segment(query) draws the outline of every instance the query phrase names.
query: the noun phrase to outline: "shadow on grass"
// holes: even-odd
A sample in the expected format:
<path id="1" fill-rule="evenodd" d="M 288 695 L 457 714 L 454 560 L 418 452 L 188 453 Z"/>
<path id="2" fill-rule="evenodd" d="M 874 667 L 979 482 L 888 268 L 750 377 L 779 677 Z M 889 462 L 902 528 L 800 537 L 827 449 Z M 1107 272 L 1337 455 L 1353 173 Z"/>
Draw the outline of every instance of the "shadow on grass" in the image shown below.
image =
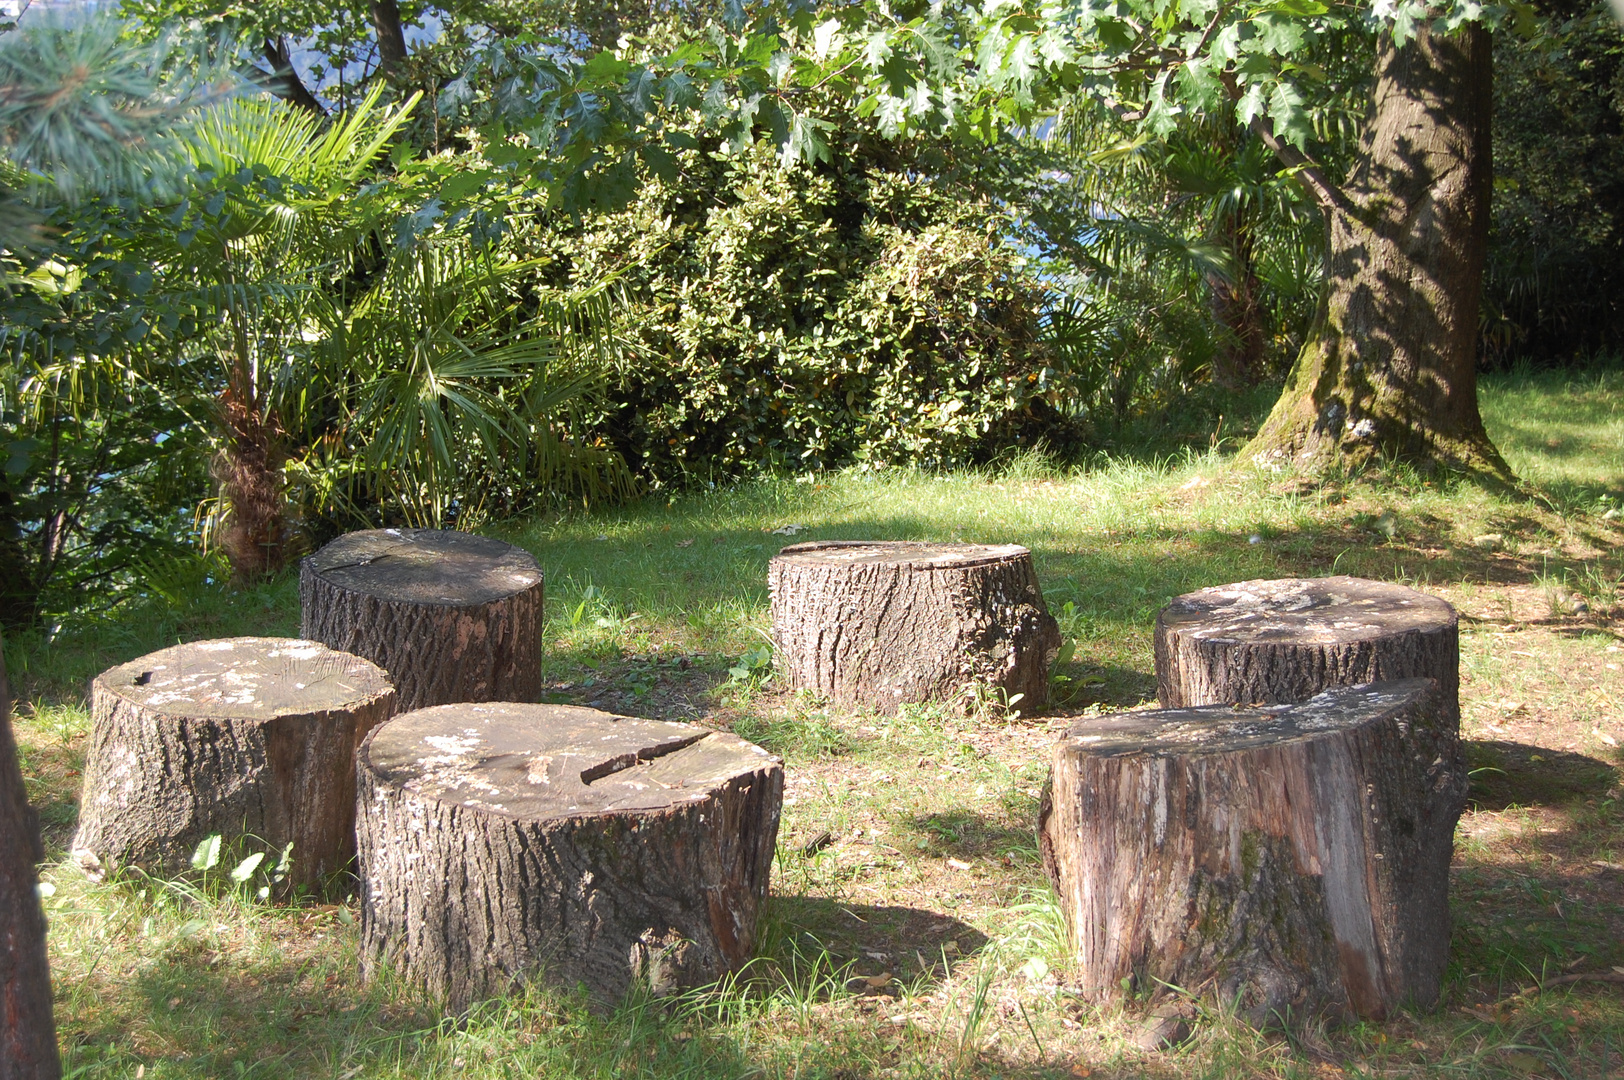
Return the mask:
<path id="1" fill-rule="evenodd" d="M 1467 802 L 1476 809 L 1496 811 L 1518 806 L 1563 806 L 1576 800 L 1604 798 L 1617 781 L 1615 768 L 1606 762 L 1586 755 L 1502 740 L 1469 740 L 1462 743 L 1472 779 Z"/>
<path id="2" fill-rule="evenodd" d="M 774 895 L 762 919 L 762 954 L 790 973 L 820 963 L 837 971 L 849 968 L 852 976 L 892 973 L 901 978 L 938 974 L 973 956 L 990 942 L 987 936 L 967 923 L 940 912 L 904 906 L 851 904 L 825 897 Z"/>
<path id="3" fill-rule="evenodd" d="M 963 809 L 910 816 L 903 822 L 904 827 L 926 842 L 937 854 L 950 854 L 966 858 L 1015 858 L 1025 861 L 1034 861 L 1039 853 L 1032 826 L 1013 827 L 982 814 Z"/>

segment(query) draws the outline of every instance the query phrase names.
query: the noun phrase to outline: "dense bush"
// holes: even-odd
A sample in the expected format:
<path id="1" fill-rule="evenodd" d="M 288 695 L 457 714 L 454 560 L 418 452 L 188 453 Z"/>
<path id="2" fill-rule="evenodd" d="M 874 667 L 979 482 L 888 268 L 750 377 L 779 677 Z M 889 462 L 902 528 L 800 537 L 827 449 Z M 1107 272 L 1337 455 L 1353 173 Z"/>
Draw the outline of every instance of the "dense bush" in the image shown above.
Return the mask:
<path id="1" fill-rule="evenodd" d="M 612 322 L 619 349 L 603 430 L 640 472 L 657 485 L 710 480 L 759 469 L 801 471 L 861 463 L 941 466 L 985 459 L 1007 446 L 1074 442 L 1081 429 L 1068 415 L 1070 386 L 1041 330 L 1049 291 L 1011 242 L 1007 215 L 990 201 L 924 171 L 919 162 L 883 163 L 855 138 L 836 145 L 832 164 L 781 169 L 765 145 L 738 156 L 688 151 L 677 179 L 648 178 L 631 207 L 554 236 L 552 254 L 574 279 L 587 283 L 613 276 L 622 298 Z"/>
<path id="2" fill-rule="evenodd" d="M 1491 250 L 1484 283 L 1484 355 L 1491 363 L 1504 364 L 1518 357 L 1561 364 L 1582 353 L 1617 350 L 1624 345 L 1624 31 L 1599 2 L 1580 16 L 1553 27 L 1553 35 L 1525 43 L 1512 34 L 1500 34 L 1496 49 L 1495 180 Z"/>

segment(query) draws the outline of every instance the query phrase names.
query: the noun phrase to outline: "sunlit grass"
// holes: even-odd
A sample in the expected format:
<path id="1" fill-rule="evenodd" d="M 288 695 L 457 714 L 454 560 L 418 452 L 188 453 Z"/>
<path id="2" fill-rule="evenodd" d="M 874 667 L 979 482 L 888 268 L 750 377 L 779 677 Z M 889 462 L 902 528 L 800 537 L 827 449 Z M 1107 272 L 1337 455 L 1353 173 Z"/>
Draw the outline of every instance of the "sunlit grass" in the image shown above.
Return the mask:
<path id="1" fill-rule="evenodd" d="M 489 531 L 533 550 L 547 574 L 544 664 L 548 699 L 727 726 L 785 758 L 787 800 L 759 960 L 736 985 L 667 1002 L 633 1002 L 607 1015 L 570 996 L 534 990 L 449 1018 L 402 985 L 358 982 L 354 905 L 263 905 L 235 892 L 142 881 L 95 885 L 65 861 L 47 870 L 60 1029 L 69 1066 L 87 1077 L 458 1077 L 783 1077 L 851 1080 L 910 1077 L 1615 1077 L 1624 1066 L 1624 1004 L 1584 985 L 1501 1002 L 1549 972 L 1624 965 L 1624 905 L 1606 877 L 1624 856 L 1624 790 L 1620 790 L 1624 641 L 1616 631 L 1624 530 L 1600 495 L 1624 493 L 1624 460 L 1613 403 L 1624 376 L 1591 374 L 1572 387 L 1552 376 L 1486 379 L 1482 401 L 1491 431 L 1534 491 L 1520 498 L 1395 470 L 1371 479 L 1307 478 L 1239 470 L 1223 455 L 1105 461 L 1073 470 L 1028 454 L 995 469 L 940 475 L 888 470 L 763 480 L 604 511 L 505 523 Z M 1463 723 L 1476 784 L 1458 844 L 1451 977 L 1440 1012 L 1285 1036 L 1251 1031 L 1209 1004 L 1186 1048 L 1148 1055 L 1131 1044 L 1136 1007 L 1090 1003 L 1071 987 L 1033 831 L 1049 750 L 1064 715 L 1009 717 L 989 702 L 968 717 L 925 705 L 888 717 L 842 714 L 811 698 L 781 693 L 761 667 L 728 672 L 767 641 L 767 561 L 786 543 L 832 538 L 952 539 L 1031 546 L 1047 600 L 1074 650 L 1055 681 L 1061 713 L 1133 707 L 1154 697 L 1149 638 L 1157 609 L 1183 590 L 1253 577 L 1351 572 L 1441 591 L 1462 608 Z M 183 639 L 298 632 L 297 588 L 291 575 L 241 594 L 227 590 L 212 559 L 156 566 L 147 594 L 9 642 L 25 769 L 56 860 L 70 838 L 88 723 L 83 687 L 97 671 Z"/>

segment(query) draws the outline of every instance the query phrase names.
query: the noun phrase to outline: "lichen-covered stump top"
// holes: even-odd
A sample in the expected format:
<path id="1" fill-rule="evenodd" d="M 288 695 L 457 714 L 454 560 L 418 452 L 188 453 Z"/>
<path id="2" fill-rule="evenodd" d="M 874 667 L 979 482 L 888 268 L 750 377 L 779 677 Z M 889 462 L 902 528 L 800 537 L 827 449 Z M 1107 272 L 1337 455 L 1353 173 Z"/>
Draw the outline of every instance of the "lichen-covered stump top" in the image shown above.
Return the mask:
<path id="1" fill-rule="evenodd" d="M 388 671 L 400 695 L 400 711 L 460 701 L 533 701 L 540 693 L 540 629 L 543 607 L 543 573 L 531 554 L 512 545 L 464 532 L 420 529 L 386 529 L 355 532 L 341 536 L 301 562 L 302 635 L 372 660 Z"/>
<path id="2" fill-rule="evenodd" d="M 92 684 L 92 735 L 86 763 L 75 854 L 88 868 L 133 864 L 164 875 L 184 871 L 197 844 L 212 834 L 268 846 L 274 852 L 293 843 L 291 885 L 316 885 L 348 865 L 354 854 L 354 756 L 364 736 L 394 713 L 395 693 L 383 670 L 370 662 L 309 640 L 244 637 L 176 645 L 103 672 Z"/>
<path id="3" fill-rule="evenodd" d="M 870 707 L 889 713 L 905 702 L 934 701 L 967 704 L 966 690 L 978 686 L 1000 692 L 1022 712 L 1040 711 L 1048 702 L 1049 668 L 1061 643 L 1057 625 L 1046 608 L 1028 549 L 1017 545 L 825 541 L 787 546 L 769 564 L 776 665 L 791 687 L 814 689 L 842 707 Z"/>
<path id="4" fill-rule="evenodd" d="M 1402 586 L 1346 576 L 1311 579 L 1254 580 L 1204 589 L 1177 597 L 1158 616 L 1154 641 L 1159 703 L 1166 708 L 1213 704 L 1279 704 L 1305 701 L 1326 689 L 1384 680 L 1428 678 L 1438 681 L 1446 711 L 1458 721 L 1458 615 L 1446 601 Z"/>
<path id="5" fill-rule="evenodd" d="M 1232 1001 L 1255 1024 L 1327 1014 L 1382 1018 L 1405 1004 L 1435 1003 L 1449 951 L 1448 879 L 1453 833 L 1467 787 L 1464 763 L 1435 682 L 1417 679 L 1330 690 L 1299 705 L 1240 709 L 1224 706 L 1133 712 L 1077 721 L 1054 748 L 1052 780 L 1040 811 L 1040 846 L 1066 915 L 1083 990 L 1097 1000 L 1123 996 L 1124 979 L 1138 991 L 1160 995 L 1163 984 Z"/>
<path id="6" fill-rule="evenodd" d="M 534 978 L 569 988 L 582 983 L 599 1002 L 613 1002 L 639 982 L 658 992 L 707 984 L 740 969 L 753 952 L 758 912 L 766 894 L 782 802 L 783 770 L 777 758 L 738 737 L 690 725 L 618 716 L 572 706 L 488 703 L 441 706 L 404 715 L 376 731 L 359 759 L 363 971 L 369 975 L 385 965 L 456 1009 Z"/>

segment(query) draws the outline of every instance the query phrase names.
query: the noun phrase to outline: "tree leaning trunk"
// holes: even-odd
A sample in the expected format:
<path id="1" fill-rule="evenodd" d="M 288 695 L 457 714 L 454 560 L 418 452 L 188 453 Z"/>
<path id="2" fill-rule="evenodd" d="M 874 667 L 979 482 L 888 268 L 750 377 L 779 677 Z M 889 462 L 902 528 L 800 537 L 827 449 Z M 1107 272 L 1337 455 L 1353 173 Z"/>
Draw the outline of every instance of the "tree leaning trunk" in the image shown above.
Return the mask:
<path id="1" fill-rule="evenodd" d="M 1384 456 L 1510 482 L 1511 472 L 1488 438 L 1478 409 L 1475 376 L 1481 279 L 1487 251 L 1491 188 L 1492 56 L 1490 34 L 1472 22 L 1450 34 L 1436 34 L 1423 26 L 1401 47 L 1385 32 L 1379 44 L 1372 111 L 1366 122 L 1358 165 L 1328 211 L 1329 222 L 1328 293 L 1312 331 L 1271 414 L 1242 455 L 1261 464 L 1288 463 L 1310 470 L 1335 462 L 1361 466 Z"/>
<path id="2" fill-rule="evenodd" d="M 46 925 L 38 894 L 36 864 L 43 856 L 36 814 L 28 804 L 11 725 L 3 652 L 0 652 L 0 1080 L 56 1080 L 61 1074 L 53 1018 L 46 943 Z"/>

